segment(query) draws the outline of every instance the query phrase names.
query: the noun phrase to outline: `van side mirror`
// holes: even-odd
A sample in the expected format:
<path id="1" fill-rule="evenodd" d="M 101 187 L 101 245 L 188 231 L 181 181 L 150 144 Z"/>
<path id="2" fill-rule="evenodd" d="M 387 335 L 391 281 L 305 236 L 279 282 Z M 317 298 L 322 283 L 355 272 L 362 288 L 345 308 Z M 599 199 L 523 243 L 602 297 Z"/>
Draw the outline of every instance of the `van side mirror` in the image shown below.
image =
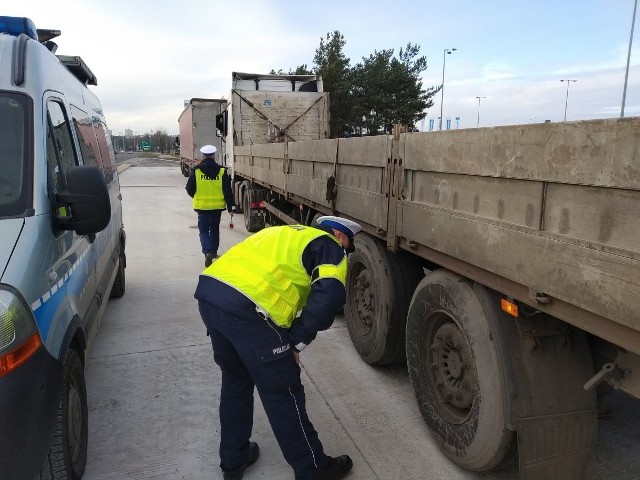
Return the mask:
<path id="1" fill-rule="evenodd" d="M 61 204 L 70 206 L 71 215 L 58 220 L 59 227 L 64 230 L 73 230 L 79 235 L 86 235 L 98 233 L 106 228 L 110 221 L 111 215 L 111 205 L 107 186 L 103 171 L 96 166 L 73 166 L 67 172 L 67 189 L 56 195 L 56 201 Z"/>
<path id="2" fill-rule="evenodd" d="M 215 117 L 216 131 L 216 135 L 223 138 L 227 136 L 227 109 L 221 113 L 216 115 Z"/>

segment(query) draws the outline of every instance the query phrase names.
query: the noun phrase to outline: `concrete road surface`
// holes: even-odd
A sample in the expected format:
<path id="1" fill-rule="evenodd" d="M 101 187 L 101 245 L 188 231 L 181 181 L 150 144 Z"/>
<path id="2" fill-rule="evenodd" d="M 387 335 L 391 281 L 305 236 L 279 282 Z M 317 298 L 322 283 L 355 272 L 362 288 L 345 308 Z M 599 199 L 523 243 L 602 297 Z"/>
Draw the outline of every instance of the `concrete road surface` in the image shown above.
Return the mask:
<path id="1" fill-rule="evenodd" d="M 204 265 L 198 239 L 196 216 L 184 189 L 185 181 L 175 161 L 130 161 L 131 166 L 120 175 L 127 242 L 126 296 L 110 301 L 86 369 L 89 401 L 89 454 L 84 480 L 113 479 L 221 479 L 218 454 L 219 428 L 217 415 L 220 375 L 193 296 L 198 276 Z M 338 318 L 330 330 L 320 333 L 316 341 L 301 354 L 303 382 L 307 396 L 309 414 L 329 455 L 350 454 L 355 464 L 349 480 L 452 480 L 475 479 L 502 480 L 518 478 L 516 465 L 502 471 L 476 474 L 458 468 L 439 452 L 420 416 L 404 365 L 375 368 L 364 363 L 353 349 L 343 318 Z M 640 403 L 616 394 L 611 399 L 614 415 L 600 422 L 599 438 L 587 479 L 631 480 L 640 478 L 640 433 L 638 427 Z M 256 464 L 246 471 L 244 479 L 293 479 L 293 473 L 282 457 L 257 395 L 253 439 L 259 443 L 262 452 Z M 229 214 L 223 213 L 221 225 L 221 252 L 247 236 L 241 217 L 235 219 L 235 229 L 229 230 Z"/>

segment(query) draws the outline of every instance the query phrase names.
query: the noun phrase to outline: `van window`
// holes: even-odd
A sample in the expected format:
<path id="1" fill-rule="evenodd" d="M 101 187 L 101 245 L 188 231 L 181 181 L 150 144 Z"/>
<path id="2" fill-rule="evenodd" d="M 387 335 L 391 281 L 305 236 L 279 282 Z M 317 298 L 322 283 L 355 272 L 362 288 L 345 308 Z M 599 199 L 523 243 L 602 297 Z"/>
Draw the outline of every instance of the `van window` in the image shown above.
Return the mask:
<path id="1" fill-rule="evenodd" d="M 101 167 L 104 171 L 106 181 L 109 183 L 114 180 L 114 168 L 110 153 L 111 145 L 109 138 L 105 133 L 106 128 L 101 120 L 97 117 L 91 117 L 86 113 L 72 105 L 72 111 L 73 121 L 79 142 L 83 160 L 85 165 L 92 165 Z"/>
<path id="2" fill-rule="evenodd" d="M 79 117 L 74 114 L 73 121 L 77 135 L 83 160 L 85 165 L 98 166 L 102 167 L 98 160 L 99 154 L 97 143 L 92 125 L 90 119 L 87 117 Z"/>
<path id="3" fill-rule="evenodd" d="M 30 125 L 32 108 L 32 103 L 28 96 L 6 92 L 0 92 L 0 217 L 24 216 L 31 205 L 30 193 L 31 177 L 28 173 L 30 160 L 30 144 L 29 137 L 31 129 Z"/>
<path id="4" fill-rule="evenodd" d="M 59 193 L 66 188 L 66 173 L 69 168 L 78 164 L 73 144 L 69 123 L 65 114 L 64 108 L 58 101 L 49 101 L 47 105 L 48 109 L 47 155 L 47 160 L 54 193 Z M 58 215 L 66 215 L 65 209 L 59 209 Z"/>
<path id="5" fill-rule="evenodd" d="M 108 131 L 105 123 L 98 118 L 94 118 L 94 122 L 93 122 L 100 150 L 105 176 L 107 183 L 113 182 L 118 177 L 115 174 L 117 168 L 115 164 L 115 158 L 113 152 L 113 147 L 111 142 L 111 138 L 107 133 Z"/>

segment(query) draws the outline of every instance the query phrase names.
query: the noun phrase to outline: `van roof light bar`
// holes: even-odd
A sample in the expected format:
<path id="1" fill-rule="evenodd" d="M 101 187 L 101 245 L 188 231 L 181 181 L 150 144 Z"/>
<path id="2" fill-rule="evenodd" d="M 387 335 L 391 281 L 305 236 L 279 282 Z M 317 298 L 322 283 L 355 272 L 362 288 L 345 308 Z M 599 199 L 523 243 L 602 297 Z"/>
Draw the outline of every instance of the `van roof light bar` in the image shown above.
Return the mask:
<path id="1" fill-rule="evenodd" d="M 5 33 L 16 37 L 23 33 L 27 35 L 28 37 L 41 43 L 44 43 L 53 39 L 61 35 L 61 31 L 53 29 L 36 29 L 34 22 L 30 19 L 26 17 L 20 17 L 0 16 L 0 34 Z"/>
<path id="2" fill-rule="evenodd" d="M 0 33 L 5 33 L 14 36 L 18 36 L 23 33 L 27 35 L 38 42 L 38 33 L 33 21 L 26 17 L 20 17 L 0 16 Z"/>

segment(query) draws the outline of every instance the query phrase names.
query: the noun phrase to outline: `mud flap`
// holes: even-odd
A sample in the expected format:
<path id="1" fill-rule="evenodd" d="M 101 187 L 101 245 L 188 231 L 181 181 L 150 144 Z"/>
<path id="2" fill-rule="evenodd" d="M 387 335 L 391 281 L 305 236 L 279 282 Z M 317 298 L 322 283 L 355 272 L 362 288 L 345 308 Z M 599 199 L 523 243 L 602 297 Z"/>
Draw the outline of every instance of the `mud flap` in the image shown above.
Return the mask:
<path id="1" fill-rule="evenodd" d="M 547 480 L 553 478 L 561 478 L 567 480 L 581 480 L 585 478 L 588 458 L 593 450 L 597 428 L 597 409 L 576 412 L 524 418 L 519 418 L 517 422 L 520 480 Z"/>
<path id="2" fill-rule="evenodd" d="M 500 344 L 505 347 L 504 367 L 509 379 L 510 428 L 517 430 L 520 480 L 583 480 L 591 453 L 595 445 L 597 430 L 597 407 L 595 390 L 585 391 L 583 386 L 594 374 L 593 363 L 590 347 L 585 333 L 547 315 L 539 314 L 529 317 L 520 316 L 515 323 L 500 322 L 498 332 Z"/>

